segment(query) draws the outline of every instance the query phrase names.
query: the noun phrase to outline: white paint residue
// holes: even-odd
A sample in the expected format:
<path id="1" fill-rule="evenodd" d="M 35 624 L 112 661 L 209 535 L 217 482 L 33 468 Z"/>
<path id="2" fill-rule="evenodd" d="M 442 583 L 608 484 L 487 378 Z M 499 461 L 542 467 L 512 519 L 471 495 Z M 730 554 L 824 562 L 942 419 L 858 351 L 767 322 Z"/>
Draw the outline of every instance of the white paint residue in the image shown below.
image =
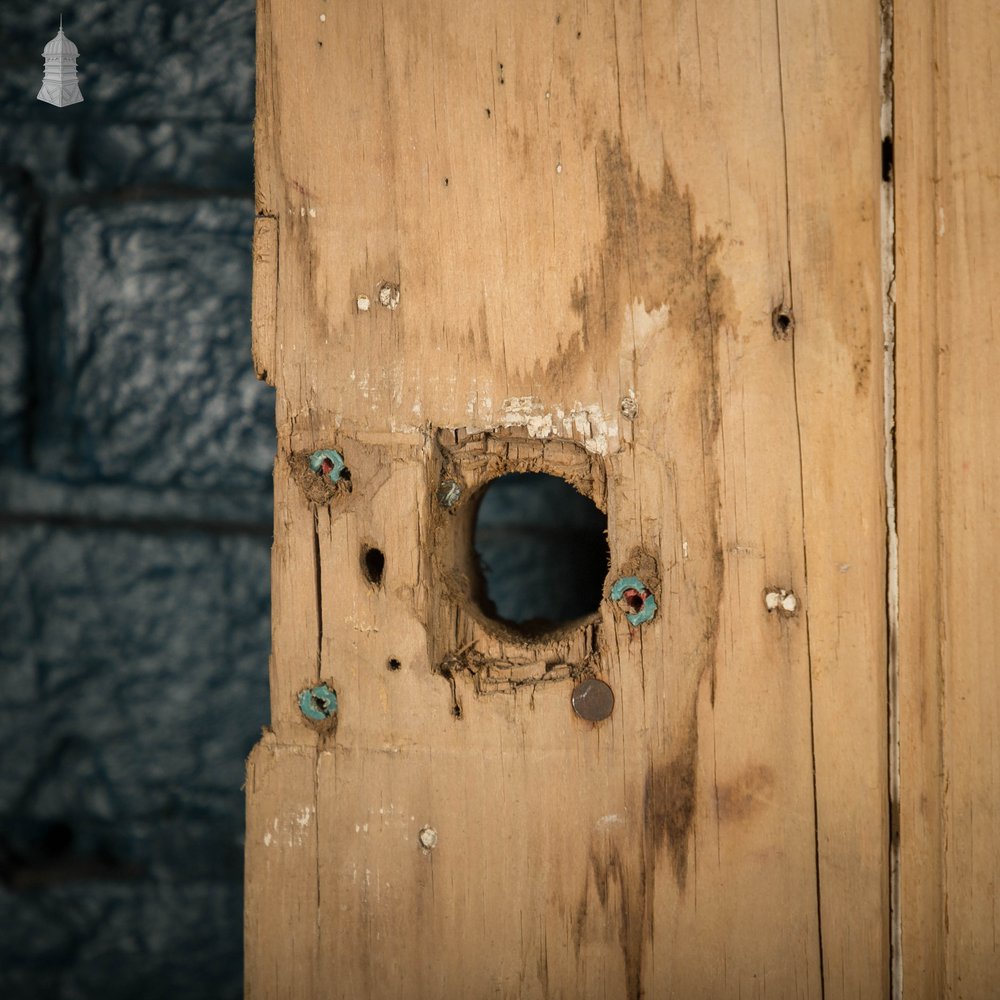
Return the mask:
<path id="1" fill-rule="evenodd" d="M 532 396 L 525 396 L 521 397 L 510 397 L 503 400 L 502 407 L 502 421 L 505 426 L 527 426 L 528 417 L 541 414 L 543 408 L 539 398 Z"/>
<path id="2" fill-rule="evenodd" d="M 794 592 L 778 588 L 771 588 L 766 591 L 764 601 L 768 612 L 780 611 L 786 615 L 793 615 L 798 609 L 798 600 Z"/>
<path id="3" fill-rule="evenodd" d="M 547 438 L 551 436 L 553 432 L 552 414 L 547 413 L 543 415 L 529 417 L 526 423 L 529 435 L 534 438 Z"/>
<path id="4" fill-rule="evenodd" d="M 641 350 L 653 334 L 665 332 L 668 324 L 669 308 L 666 304 L 647 312 L 644 300 L 635 300 L 626 307 L 626 327 L 632 329 L 636 351 Z"/>
<path id="5" fill-rule="evenodd" d="M 365 625 L 364 622 L 359 622 L 356 618 L 349 614 L 344 620 L 344 625 L 350 625 L 355 632 L 378 632 L 378 625 Z"/>
<path id="6" fill-rule="evenodd" d="M 317 214 L 315 208 L 310 207 L 308 210 L 308 214 L 311 218 L 315 218 Z"/>
<path id="7" fill-rule="evenodd" d="M 532 396 L 506 398 L 503 402 L 501 424 L 505 427 L 521 426 L 526 428 L 531 438 L 547 439 L 557 432 L 556 423 L 560 424 L 563 435 L 580 439 L 588 452 L 607 455 L 611 449 L 611 440 L 618 437 L 617 422 L 609 422 L 598 404 L 585 405 L 580 402 L 575 403 L 568 415 L 558 406 L 554 408 L 554 413 L 545 411 L 539 398 Z"/>
<path id="8" fill-rule="evenodd" d="M 400 303 L 400 290 L 399 286 L 388 282 L 383 282 L 378 289 L 378 299 L 380 304 L 391 311 L 397 309 Z"/>
<path id="9" fill-rule="evenodd" d="M 275 817 L 272 822 L 271 827 L 263 836 L 263 843 L 265 847 L 269 847 L 279 842 L 289 847 L 299 847 L 304 843 L 307 829 L 315 812 L 314 806 L 306 805 L 299 810 L 284 818 L 280 817 Z"/>
<path id="10" fill-rule="evenodd" d="M 362 294 L 357 296 L 357 308 L 359 312 L 368 312 L 370 308 L 370 298 L 366 295 Z M 354 377 L 354 372 L 352 371 L 351 376 L 353 380 Z"/>
<path id="11" fill-rule="evenodd" d="M 689 547 L 688 542 L 685 538 L 682 542 L 682 549 L 683 557 L 686 561 L 689 557 Z"/>
<path id="12" fill-rule="evenodd" d="M 609 422 L 598 405 L 592 404 L 585 406 L 578 402 L 571 411 L 570 416 L 574 429 L 583 439 L 584 447 L 588 452 L 603 455 L 609 454 L 611 447 L 610 439 L 619 437 L 617 422 Z"/>
<path id="13" fill-rule="evenodd" d="M 596 826 L 599 828 L 611 825 L 625 824 L 625 817 L 618 814 L 609 814 L 604 816 L 603 816 L 597 821 Z"/>

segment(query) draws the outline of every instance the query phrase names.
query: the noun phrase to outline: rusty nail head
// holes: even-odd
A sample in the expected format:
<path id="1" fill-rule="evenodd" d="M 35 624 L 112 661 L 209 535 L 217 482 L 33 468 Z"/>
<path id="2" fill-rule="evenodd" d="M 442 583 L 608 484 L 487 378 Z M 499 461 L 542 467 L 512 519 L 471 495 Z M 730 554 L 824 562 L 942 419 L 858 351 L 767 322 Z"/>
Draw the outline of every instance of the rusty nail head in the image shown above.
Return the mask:
<path id="1" fill-rule="evenodd" d="M 571 698 L 572 707 L 576 714 L 582 719 L 593 722 L 602 721 L 610 716 L 613 710 L 615 698 L 611 687 L 603 681 L 596 678 L 587 678 L 579 683 L 573 690 Z"/>

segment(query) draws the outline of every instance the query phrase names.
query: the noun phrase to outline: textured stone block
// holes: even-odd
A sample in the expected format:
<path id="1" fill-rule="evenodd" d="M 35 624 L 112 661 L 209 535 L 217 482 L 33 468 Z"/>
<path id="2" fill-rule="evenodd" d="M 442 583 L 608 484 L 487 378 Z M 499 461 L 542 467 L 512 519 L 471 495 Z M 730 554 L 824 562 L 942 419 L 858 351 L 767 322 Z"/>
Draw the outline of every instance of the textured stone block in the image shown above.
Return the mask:
<path id="1" fill-rule="evenodd" d="M 241 994 L 241 894 L 244 758 L 267 718 L 268 539 L 168 531 L 155 534 L 113 529 L 66 529 L 35 525 L 0 530 L 0 728 L 4 739 L 0 786 L 0 945 L 0 995 L 9 1000 L 45 998 L 235 998 Z"/>
<path id="2" fill-rule="evenodd" d="M 188 877 L 199 865 L 179 845 L 197 843 L 217 864 L 216 873 L 239 879 L 238 843 L 243 829 L 243 760 L 267 719 L 267 656 L 269 637 L 268 541 L 177 532 L 146 534 L 116 530 L 67 530 L 38 526 L 0 531 L 0 635 L 0 721 L 4 734 L 4 765 L 0 773 L 0 836 L 30 842 L 32 830 L 10 831 L 9 823 L 65 823 L 78 839 L 101 840 L 122 861 L 171 877 Z"/>
<path id="3" fill-rule="evenodd" d="M 239 193 L 251 196 L 253 189 L 252 146 L 252 128 L 249 122 L 236 124 L 212 121 L 204 123 L 178 123 L 165 121 L 152 124 L 124 124 L 81 128 L 77 151 L 82 173 L 82 184 L 89 190 L 105 190 L 162 185 L 181 190 L 189 189 Z"/>
<path id="4" fill-rule="evenodd" d="M 72 209 L 65 217 L 62 244 L 64 325 L 48 354 L 47 384 L 55 390 L 42 400 L 35 462 L 42 472 L 73 482 L 98 481 L 191 489 L 269 489 L 274 450 L 272 391 L 255 380 L 250 359 L 250 251 L 253 217 L 249 199 L 208 199 L 158 203 L 144 202 Z"/>
<path id="5" fill-rule="evenodd" d="M 27 336 L 24 300 L 29 258 L 29 244 L 26 237 L 33 213 L 22 187 L 0 180 L 0 460 L 16 460 L 22 452 L 23 421 L 27 402 Z"/>
<path id="6" fill-rule="evenodd" d="M 5 930 L 0 946 L 0 994 L 7 1000 L 137 1000 L 237 1000 L 241 995 L 241 886 L 201 882 L 173 885 L 80 882 L 24 894 L 0 890 L 0 924 Z"/>

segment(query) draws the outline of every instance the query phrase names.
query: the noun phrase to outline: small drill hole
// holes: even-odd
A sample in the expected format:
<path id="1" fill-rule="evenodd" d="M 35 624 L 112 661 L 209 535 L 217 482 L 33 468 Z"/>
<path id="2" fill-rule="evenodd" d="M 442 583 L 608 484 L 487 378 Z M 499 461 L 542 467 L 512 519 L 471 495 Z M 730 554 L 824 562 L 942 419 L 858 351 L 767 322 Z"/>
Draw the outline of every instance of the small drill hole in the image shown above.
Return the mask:
<path id="1" fill-rule="evenodd" d="M 374 547 L 364 548 L 362 555 L 362 563 L 366 579 L 374 586 L 381 586 L 385 568 L 385 554 L 379 549 Z"/>
<path id="2" fill-rule="evenodd" d="M 462 716 L 462 711 L 461 706 L 455 704 L 452 709 L 452 714 L 456 719 L 460 719 Z"/>
<path id="3" fill-rule="evenodd" d="M 779 305 L 774 311 L 772 315 L 772 329 L 775 339 L 782 340 L 787 340 L 791 334 L 794 328 L 794 320 L 790 311 Z"/>
<path id="4" fill-rule="evenodd" d="M 627 603 L 633 612 L 637 612 L 641 610 L 644 604 L 644 600 L 641 595 L 636 593 L 628 596 L 626 599 Z"/>
<path id="5" fill-rule="evenodd" d="M 390 658 L 388 661 L 388 669 L 391 671 L 397 671 L 401 669 L 401 662 L 396 658 Z"/>

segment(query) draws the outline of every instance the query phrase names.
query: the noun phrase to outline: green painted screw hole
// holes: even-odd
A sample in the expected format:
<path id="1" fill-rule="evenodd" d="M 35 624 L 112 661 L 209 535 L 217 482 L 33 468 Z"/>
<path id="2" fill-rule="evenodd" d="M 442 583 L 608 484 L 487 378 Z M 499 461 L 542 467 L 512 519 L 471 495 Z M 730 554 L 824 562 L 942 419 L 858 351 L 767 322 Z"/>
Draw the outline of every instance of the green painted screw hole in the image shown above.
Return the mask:
<path id="1" fill-rule="evenodd" d="M 321 684 L 301 692 L 298 699 L 301 712 L 305 717 L 311 721 L 319 722 L 324 721 L 336 714 L 338 705 L 336 692 L 331 689 L 325 684 Z"/>

